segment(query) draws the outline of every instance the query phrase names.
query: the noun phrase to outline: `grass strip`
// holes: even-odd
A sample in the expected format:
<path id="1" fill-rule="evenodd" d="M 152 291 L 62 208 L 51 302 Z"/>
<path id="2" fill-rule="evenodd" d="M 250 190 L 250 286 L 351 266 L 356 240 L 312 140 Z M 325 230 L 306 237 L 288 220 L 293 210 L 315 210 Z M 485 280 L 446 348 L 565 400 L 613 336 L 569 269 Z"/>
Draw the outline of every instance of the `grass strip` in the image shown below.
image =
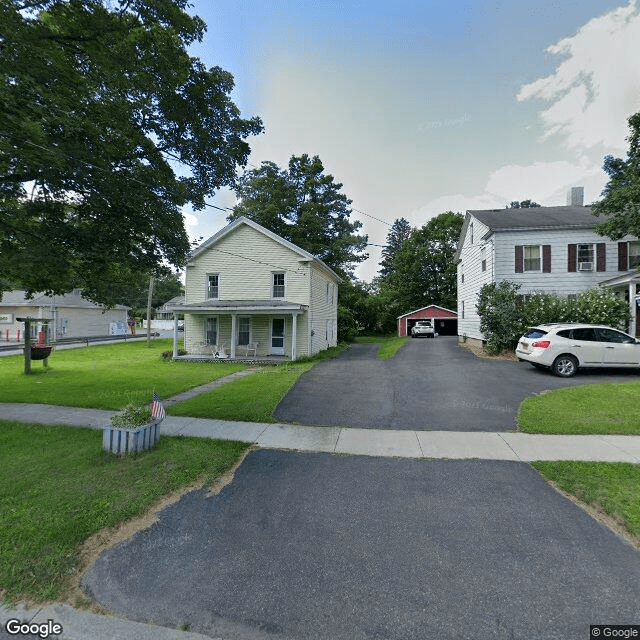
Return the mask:
<path id="1" fill-rule="evenodd" d="M 568 434 L 640 434 L 640 415 L 638 411 L 638 397 L 640 393 L 640 381 L 639 382 L 612 383 L 563 388 L 525 399 L 520 408 L 517 419 L 520 431 L 531 433 Z"/>
<path id="2" fill-rule="evenodd" d="M 310 369 L 319 362 L 333 358 L 340 354 L 348 345 L 343 343 L 321 352 L 310 358 L 302 358 L 292 363 L 266 367 L 247 377 L 232 381 L 214 390 L 175 404 L 166 410 L 169 415 L 239 421 L 272 423 L 277 421 L 272 417 L 276 407 L 302 374 Z"/>
<path id="3" fill-rule="evenodd" d="M 27 598 L 39 601 L 54 599 L 60 595 L 66 576 L 77 569 L 79 544 L 104 527 L 112 527 L 147 511 L 162 496 L 205 476 L 207 483 L 211 483 L 237 462 L 247 446 L 243 443 L 190 438 L 163 437 L 155 449 L 136 456 L 116 457 L 101 450 L 102 431 L 58 426 L 30 425 L 17 422 L 0 421 L 0 465 L 3 470 L 0 480 L 0 591 L 11 601 Z"/>
<path id="4" fill-rule="evenodd" d="M 2 391 L 2 402 L 35 403 L 117 410 L 134 400 L 150 401 L 154 388 L 163 399 L 246 368 L 247 364 L 239 363 L 165 361 L 161 357 L 161 353 L 172 348 L 172 340 L 154 340 L 148 348 L 145 341 L 103 345 L 95 345 L 73 349 L 54 351 L 49 360 L 50 366 L 47 370 L 34 364 L 31 375 L 24 375 L 24 361 L 22 356 L 7 356 L 0 358 L 0 387 Z"/>
<path id="5" fill-rule="evenodd" d="M 355 339 L 357 343 L 374 343 L 381 344 L 377 354 L 378 359 L 384 360 L 392 358 L 411 338 L 406 337 L 394 336 L 359 336 Z"/>
<path id="6" fill-rule="evenodd" d="M 169 415 L 203 418 L 211 418 L 234 421 L 262 422 L 271 423 L 276 421 L 272 415 L 280 401 L 302 374 L 312 368 L 313 363 L 300 363 L 289 365 L 280 365 L 276 367 L 267 367 L 247 377 L 232 381 L 214 390 L 175 404 L 166 410 Z"/>
<path id="7" fill-rule="evenodd" d="M 532 464 L 545 478 L 554 482 L 562 489 L 587 504 L 602 510 L 617 521 L 622 522 L 629 532 L 636 537 L 640 537 L 640 465 L 625 463 L 601 463 L 570 461 L 560 462 L 536 462 Z"/>

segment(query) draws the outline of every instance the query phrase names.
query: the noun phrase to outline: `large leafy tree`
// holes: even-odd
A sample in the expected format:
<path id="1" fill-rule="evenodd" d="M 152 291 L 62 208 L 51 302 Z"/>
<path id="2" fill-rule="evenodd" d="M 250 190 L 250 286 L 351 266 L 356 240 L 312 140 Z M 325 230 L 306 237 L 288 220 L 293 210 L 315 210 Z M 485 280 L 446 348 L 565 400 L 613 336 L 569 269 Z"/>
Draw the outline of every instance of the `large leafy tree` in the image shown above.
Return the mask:
<path id="1" fill-rule="evenodd" d="M 386 244 L 381 253 L 380 270 L 379 268 L 380 278 L 387 278 L 393 271 L 395 257 L 402 247 L 403 243 L 408 239 L 411 234 L 412 228 L 409 222 L 403 217 L 395 220 L 387 235 Z"/>
<path id="2" fill-rule="evenodd" d="M 434 304 L 449 308 L 455 308 L 457 299 L 456 268 L 454 257 L 464 218 L 461 214 L 448 211 L 432 218 L 422 228 L 413 230 L 396 255 L 391 275 L 384 281 L 380 283 L 381 292 L 390 292 L 396 308 L 403 313 L 408 310 Z"/>
<path id="3" fill-rule="evenodd" d="M 626 160 L 607 155 L 604 160 L 604 169 L 610 179 L 603 192 L 603 199 L 593 205 L 592 210 L 597 216 L 607 216 L 607 220 L 597 227 L 598 232 L 615 240 L 619 239 L 628 234 L 640 238 L 640 113 L 636 113 L 629 118 L 628 122 L 631 133 L 627 139 L 629 143 L 629 150 Z"/>
<path id="4" fill-rule="evenodd" d="M 204 208 L 206 197 L 222 186 L 234 186 L 237 167 L 245 165 L 250 149 L 245 139 L 263 130 L 259 118 L 243 119 L 229 95 L 233 87 L 232 75 L 218 67 L 209 69 L 187 53 L 187 47 L 204 36 L 205 24 L 185 11 L 188 0 L 52 0 L 35 1 L 3 0 L 0 4 L 0 198 L 0 287 L 18 286 L 29 291 L 59 293 L 80 286 L 87 297 L 99 302 L 114 303 L 114 283 L 132 282 L 142 274 L 160 274 L 165 264 L 182 265 L 189 248 L 180 207 L 190 203 L 196 210 Z"/>
<path id="5" fill-rule="evenodd" d="M 505 207 L 508 209 L 512 209 L 531 208 L 540 207 L 541 205 L 530 199 L 527 199 L 522 201 L 513 201 Z"/>
<path id="6" fill-rule="evenodd" d="M 335 182 L 333 176 L 326 174 L 319 156 L 311 157 L 306 154 L 300 156 L 292 156 L 285 171 L 272 162 L 263 162 L 259 168 L 246 172 L 238 182 L 237 193 L 240 200 L 228 220 L 246 216 L 318 257 L 338 273 L 348 277 L 353 275 L 354 266 L 368 257 L 363 252 L 367 244 L 367 236 L 355 233 L 362 227 L 360 221 L 350 221 L 351 201 L 341 192 L 342 184 Z"/>

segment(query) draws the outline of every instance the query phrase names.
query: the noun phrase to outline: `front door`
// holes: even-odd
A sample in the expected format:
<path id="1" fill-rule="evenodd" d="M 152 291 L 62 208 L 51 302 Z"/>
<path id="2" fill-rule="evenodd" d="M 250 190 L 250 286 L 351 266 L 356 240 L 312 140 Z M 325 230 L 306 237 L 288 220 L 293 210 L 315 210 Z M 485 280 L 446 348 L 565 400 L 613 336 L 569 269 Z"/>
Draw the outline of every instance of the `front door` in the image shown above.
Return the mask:
<path id="1" fill-rule="evenodd" d="M 271 325 L 270 354 L 275 355 L 284 355 L 285 329 L 285 318 L 272 318 Z"/>

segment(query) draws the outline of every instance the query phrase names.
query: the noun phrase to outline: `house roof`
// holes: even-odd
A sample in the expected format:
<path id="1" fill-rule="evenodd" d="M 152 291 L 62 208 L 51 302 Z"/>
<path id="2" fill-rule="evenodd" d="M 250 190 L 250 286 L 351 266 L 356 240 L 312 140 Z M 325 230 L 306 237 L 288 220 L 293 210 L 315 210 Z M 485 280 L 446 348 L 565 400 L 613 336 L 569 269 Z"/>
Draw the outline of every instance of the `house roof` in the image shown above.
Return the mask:
<path id="1" fill-rule="evenodd" d="M 208 300 L 201 302 L 187 304 L 185 303 L 172 305 L 168 310 L 180 313 L 185 311 L 192 312 L 230 312 L 237 311 L 241 313 L 250 311 L 257 312 L 264 312 L 305 311 L 309 305 L 281 300 L 244 300 Z"/>
<path id="2" fill-rule="evenodd" d="M 292 243 L 245 216 L 241 216 L 233 221 L 225 227 L 209 238 L 190 253 L 187 260 L 190 261 L 208 249 L 242 225 L 247 225 L 297 254 L 306 261 L 313 262 L 323 270 L 331 275 L 340 283 L 341 278 L 328 266 L 319 258 Z"/>
<path id="3" fill-rule="evenodd" d="M 600 221 L 592 214 L 590 206 L 560 206 L 556 207 L 541 207 L 517 209 L 485 210 L 471 210 L 466 213 L 474 217 L 493 231 L 553 229 L 558 228 L 566 229 L 573 228 L 593 228 Z"/>
<path id="4" fill-rule="evenodd" d="M 408 312 L 397 317 L 398 320 L 402 318 L 427 309 L 440 309 L 449 313 L 453 314 L 457 316 L 457 312 L 437 305 L 428 305 L 428 306 Z"/>
<path id="5" fill-rule="evenodd" d="M 594 216 L 589 206 L 557 206 L 555 207 L 539 207 L 516 209 L 470 210 L 466 212 L 465 218 L 454 260 L 458 261 L 470 222 L 474 218 L 489 228 L 487 235 L 496 232 L 520 230 L 525 231 L 556 229 L 568 229 L 593 228 L 602 221 Z"/>
<path id="6" fill-rule="evenodd" d="M 104 307 L 82 297 L 80 293 L 76 290 L 60 295 L 49 296 L 42 293 L 35 293 L 32 299 L 28 299 L 24 290 L 15 290 L 14 291 L 4 292 L 0 300 L 0 306 L 7 307 L 5 306 L 38 307 L 51 306 L 71 308 L 102 309 Z M 123 310 L 130 308 L 122 305 L 114 305 L 115 309 Z"/>
<path id="7" fill-rule="evenodd" d="M 185 295 L 179 295 L 165 302 L 158 310 L 168 309 L 176 305 L 181 305 L 185 303 Z"/>

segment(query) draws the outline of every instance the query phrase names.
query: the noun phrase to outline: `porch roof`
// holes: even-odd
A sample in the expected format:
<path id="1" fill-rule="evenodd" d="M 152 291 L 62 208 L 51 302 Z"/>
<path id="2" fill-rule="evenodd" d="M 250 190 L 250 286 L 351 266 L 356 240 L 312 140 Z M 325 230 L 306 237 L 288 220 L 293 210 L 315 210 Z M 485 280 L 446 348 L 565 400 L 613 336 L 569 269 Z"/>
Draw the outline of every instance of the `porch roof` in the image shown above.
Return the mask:
<path id="1" fill-rule="evenodd" d="M 276 314 L 285 312 L 296 313 L 302 313 L 308 309 L 308 305 L 281 300 L 209 300 L 201 302 L 186 304 L 177 304 L 167 308 L 168 310 L 177 313 L 243 313 L 255 315 L 260 314 Z"/>
<path id="2" fill-rule="evenodd" d="M 636 284 L 640 283 L 640 271 L 634 270 L 629 272 L 610 278 L 603 280 L 598 283 L 599 286 L 611 287 L 622 286 L 626 286 L 630 284 Z"/>

